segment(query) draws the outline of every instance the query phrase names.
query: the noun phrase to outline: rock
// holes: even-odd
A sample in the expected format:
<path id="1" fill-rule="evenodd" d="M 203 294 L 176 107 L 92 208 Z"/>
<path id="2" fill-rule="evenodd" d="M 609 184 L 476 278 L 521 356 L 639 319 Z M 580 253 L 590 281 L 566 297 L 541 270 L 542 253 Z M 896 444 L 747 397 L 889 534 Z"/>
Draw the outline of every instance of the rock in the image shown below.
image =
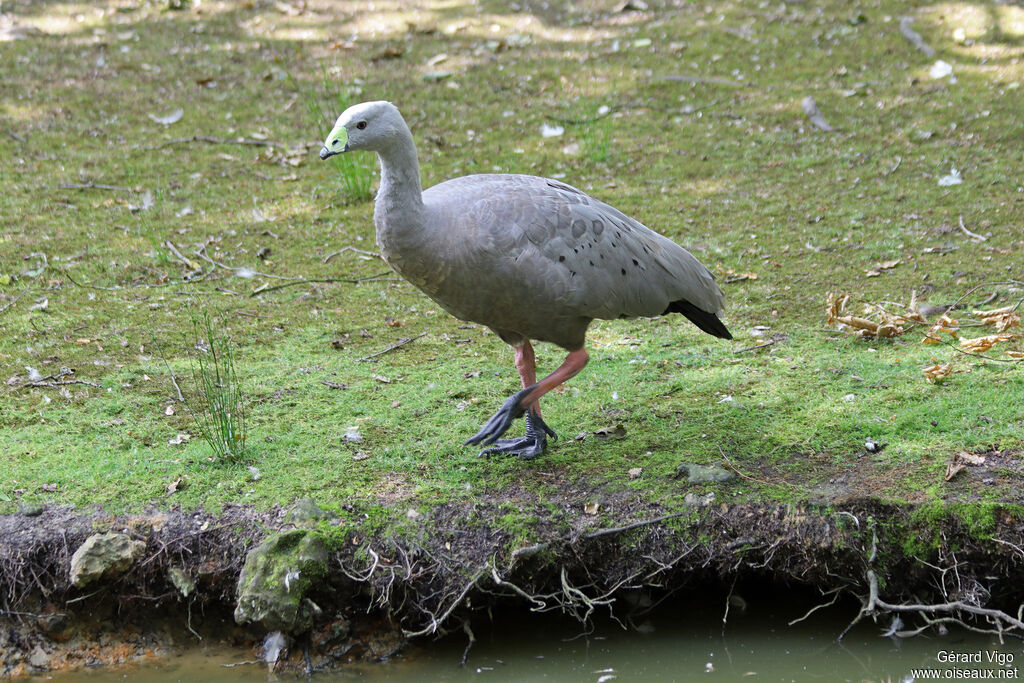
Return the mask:
<path id="1" fill-rule="evenodd" d="M 178 568 L 171 568 L 168 572 L 168 577 L 171 582 L 186 599 L 195 589 L 196 585 L 195 580 L 184 571 Z"/>
<path id="2" fill-rule="evenodd" d="M 329 519 L 334 516 L 320 507 L 311 499 L 305 498 L 296 501 L 285 517 L 285 521 L 300 526 L 314 527 L 317 521 L 324 519 Z"/>
<path id="3" fill-rule="evenodd" d="M 44 505 L 40 503 L 27 502 L 19 504 L 19 512 L 26 517 L 33 517 L 40 516 L 44 510 Z"/>
<path id="4" fill-rule="evenodd" d="M 134 540 L 126 534 L 105 533 L 92 535 L 76 550 L 71 559 L 70 570 L 71 584 L 77 587 L 83 587 L 102 578 L 113 578 L 126 572 L 145 551 L 146 546 L 144 542 Z"/>
<path id="5" fill-rule="evenodd" d="M 688 505 L 703 507 L 711 505 L 714 501 L 716 497 L 714 492 L 712 491 L 702 496 L 695 494 L 692 492 L 687 492 L 684 497 L 684 502 Z"/>
<path id="6" fill-rule="evenodd" d="M 51 640 L 61 643 L 66 642 L 74 635 L 75 629 L 73 621 L 67 613 L 48 611 L 38 616 L 36 622 L 41 631 L 47 635 Z"/>
<path id="7" fill-rule="evenodd" d="M 677 467 L 677 477 L 688 475 L 688 483 L 699 483 L 722 482 L 729 481 L 736 477 L 734 473 L 718 467 L 710 466 L 705 466 L 687 463 L 683 463 Z"/>
<path id="8" fill-rule="evenodd" d="M 33 651 L 29 658 L 29 664 L 36 669 L 49 669 L 51 661 L 50 655 L 45 652 L 38 644 Z"/>
<path id="9" fill-rule="evenodd" d="M 262 622 L 267 629 L 297 634 L 307 631 L 311 627 L 313 617 L 320 609 L 304 596 L 309 588 L 325 576 L 328 570 L 328 552 L 321 537 L 307 529 L 296 529 L 273 535 L 249 552 L 239 578 L 236 591 L 237 603 L 234 616 L 237 623 Z"/>

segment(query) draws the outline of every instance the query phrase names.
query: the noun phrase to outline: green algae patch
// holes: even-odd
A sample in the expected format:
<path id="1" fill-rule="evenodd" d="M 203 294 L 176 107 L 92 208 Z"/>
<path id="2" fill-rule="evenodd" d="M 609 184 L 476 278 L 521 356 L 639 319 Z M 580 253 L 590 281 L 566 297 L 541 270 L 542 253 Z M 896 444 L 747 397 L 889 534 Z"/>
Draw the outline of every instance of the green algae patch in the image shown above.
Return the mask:
<path id="1" fill-rule="evenodd" d="M 237 584 L 237 604 L 234 614 L 237 623 L 262 622 L 265 628 L 293 633 L 305 632 L 312 626 L 314 617 L 321 609 L 305 596 L 309 588 L 328 574 L 328 553 L 326 545 L 319 535 L 307 529 L 294 529 L 272 535 L 248 553 Z"/>

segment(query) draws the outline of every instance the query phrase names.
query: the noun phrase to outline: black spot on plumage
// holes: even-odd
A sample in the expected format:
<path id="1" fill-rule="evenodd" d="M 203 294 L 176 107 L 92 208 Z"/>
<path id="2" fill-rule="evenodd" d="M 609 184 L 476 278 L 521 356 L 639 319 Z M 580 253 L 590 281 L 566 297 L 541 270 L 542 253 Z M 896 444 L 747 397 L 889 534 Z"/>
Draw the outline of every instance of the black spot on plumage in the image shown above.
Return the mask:
<path id="1" fill-rule="evenodd" d="M 634 266 L 639 266 L 639 262 L 636 259 L 632 259 Z"/>
<path id="2" fill-rule="evenodd" d="M 593 261 L 592 260 L 590 261 L 589 262 L 592 267 L 595 265 Z"/>
<path id="3" fill-rule="evenodd" d="M 621 273 L 624 277 L 626 275 L 626 271 L 623 267 L 623 269 L 621 269 Z"/>
<path id="4" fill-rule="evenodd" d="M 559 258 L 559 262 L 564 262 L 566 257 L 564 255 L 560 255 Z"/>

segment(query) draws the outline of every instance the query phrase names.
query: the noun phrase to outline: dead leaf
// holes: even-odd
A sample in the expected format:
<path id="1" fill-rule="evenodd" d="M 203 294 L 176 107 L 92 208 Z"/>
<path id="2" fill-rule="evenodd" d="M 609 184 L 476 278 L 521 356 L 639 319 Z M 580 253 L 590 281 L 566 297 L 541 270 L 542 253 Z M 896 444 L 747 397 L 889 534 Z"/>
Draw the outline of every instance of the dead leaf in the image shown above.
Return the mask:
<path id="1" fill-rule="evenodd" d="M 942 343 L 940 335 L 944 333 L 949 335 L 954 338 L 958 337 L 958 325 L 957 321 L 949 317 L 948 314 L 943 314 L 928 331 L 922 341 L 923 344 L 931 344 Z"/>
<path id="2" fill-rule="evenodd" d="M 403 321 L 393 319 L 391 316 L 386 316 L 385 321 L 388 327 L 400 327 L 405 325 Z"/>
<path id="3" fill-rule="evenodd" d="M 926 379 L 930 383 L 939 383 L 949 377 L 953 372 L 953 368 L 952 363 L 947 363 L 943 364 L 936 364 L 923 369 Z"/>
<path id="4" fill-rule="evenodd" d="M 365 452 L 359 451 L 353 455 L 352 460 L 358 462 L 370 458 L 371 456 L 370 454 Z"/>
<path id="5" fill-rule="evenodd" d="M 971 339 L 960 339 L 960 346 L 961 349 L 970 353 L 982 353 L 988 351 L 997 343 L 1006 342 L 1017 338 L 1017 335 L 1009 334 L 997 334 Z"/>
<path id="6" fill-rule="evenodd" d="M 372 374 L 371 377 L 379 382 L 384 383 L 391 383 L 392 381 L 391 379 L 385 376 L 374 374 Z"/>
<path id="7" fill-rule="evenodd" d="M 168 445 L 179 445 L 188 441 L 192 437 L 186 433 L 180 433 L 175 437 L 168 441 Z"/>
<path id="8" fill-rule="evenodd" d="M 973 315 L 986 325 L 994 325 L 996 329 L 1000 333 L 1011 327 L 1021 325 L 1021 315 L 1016 312 L 1017 305 L 1010 305 L 1002 308 L 986 311 L 972 310 Z"/>
<path id="9" fill-rule="evenodd" d="M 584 513 L 588 515 L 594 515 L 598 514 L 600 508 L 600 504 L 595 502 L 584 503 Z"/>
<path id="10" fill-rule="evenodd" d="M 849 294 L 837 292 L 829 292 L 827 296 L 827 315 L 829 324 L 833 324 L 839 316 L 843 315 L 850 298 Z"/>
<path id="11" fill-rule="evenodd" d="M 946 472 L 944 476 L 945 481 L 949 482 L 955 475 L 966 467 L 964 464 L 956 459 L 947 464 Z"/>
<path id="12" fill-rule="evenodd" d="M 623 425 L 619 424 L 612 427 L 604 427 L 594 431 L 595 438 L 603 439 L 619 439 L 624 438 L 626 434 L 626 430 Z"/>
<path id="13" fill-rule="evenodd" d="M 628 475 L 630 479 L 636 479 L 640 477 L 643 471 L 643 469 L 639 467 L 635 467 L 628 470 Z"/>
<path id="14" fill-rule="evenodd" d="M 58 485 L 54 483 L 45 483 L 41 485 L 41 490 L 47 492 L 56 492 L 58 489 Z"/>
<path id="15" fill-rule="evenodd" d="M 966 464 L 976 466 L 984 465 L 986 461 L 986 456 L 974 454 L 966 451 L 959 451 L 955 457 L 961 460 Z"/>
<path id="16" fill-rule="evenodd" d="M 182 476 L 177 476 L 168 484 L 166 488 L 167 494 L 172 494 L 176 492 L 180 491 L 187 487 L 187 483 Z"/>
<path id="17" fill-rule="evenodd" d="M 1008 350 L 1004 353 L 1012 358 L 1020 359 L 1024 359 L 1024 352 L 1018 351 Z"/>
<path id="18" fill-rule="evenodd" d="M 174 406 L 172 405 L 168 405 L 164 411 L 164 415 L 167 416 L 172 416 L 176 413 Z"/>

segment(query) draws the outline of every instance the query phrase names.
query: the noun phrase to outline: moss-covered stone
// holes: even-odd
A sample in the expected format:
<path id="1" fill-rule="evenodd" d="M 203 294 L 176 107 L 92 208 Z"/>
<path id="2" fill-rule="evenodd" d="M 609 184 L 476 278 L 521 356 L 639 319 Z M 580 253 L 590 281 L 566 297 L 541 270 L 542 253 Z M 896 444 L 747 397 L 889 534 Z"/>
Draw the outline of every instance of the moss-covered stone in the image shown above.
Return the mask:
<path id="1" fill-rule="evenodd" d="M 314 615 L 318 608 L 305 596 L 310 586 L 325 576 L 328 570 L 328 552 L 322 539 L 314 532 L 304 529 L 296 529 L 273 535 L 249 552 L 239 578 L 236 591 L 237 603 L 234 615 L 237 623 L 262 622 L 266 628 L 299 634 L 309 629 Z"/>
<path id="2" fill-rule="evenodd" d="M 711 466 L 706 466 L 689 463 L 682 463 L 677 468 L 677 476 L 687 476 L 688 483 L 702 483 L 725 482 L 735 478 L 735 474 L 722 468 Z"/>

